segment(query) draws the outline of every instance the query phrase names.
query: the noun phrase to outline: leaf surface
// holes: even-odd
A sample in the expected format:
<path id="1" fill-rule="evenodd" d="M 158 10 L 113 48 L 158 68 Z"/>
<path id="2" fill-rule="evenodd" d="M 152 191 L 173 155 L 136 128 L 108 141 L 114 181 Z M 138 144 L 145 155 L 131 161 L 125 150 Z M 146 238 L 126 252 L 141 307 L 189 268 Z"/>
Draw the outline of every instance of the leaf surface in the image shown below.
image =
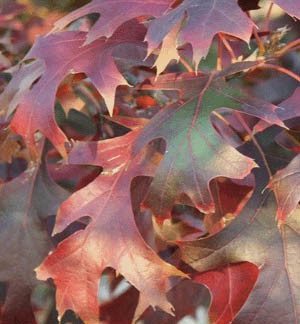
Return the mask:
<path id="1" fill-rule="evenodd" d="M 155 311 L 150 308 L 147 309 L 140 319 L 142 323 L 149 324 L 153 323 L 168 324 L 175 324 L 181 321 L 185 322 L 185 316 L 187 316 L 198 319 L 197 316 L 197 309 L 200 307 L 207 308 L 210 300 L 208 291 L 206 287 L 204 287 L 196 282 L 191 280 L 182 280 L 168 292 L 168 296 L 172 303 L 175 307 L 175 316 L 171 316 L 161 311 Z"/>
<path id="2" fill-rule="evenodd" d="M 299 1 L 289 0 L 273 0 L 271 1 L 279 6 L 286 12 L 291 16 L 300 19 L 300 5 Z"/>
<path id="3" fill-rule="evenodd" d="M 279 117 L 283 120 L 291 119 L 292 118 L 299 117 L 300 115 L 300 87 L 298 87 L 291 96 L 279 104 L 279 108 L 278 113 Z"/>
<path id="4" fill-rule="evenodd" d="M 279 170 L 274 176 L 268 186 L 270 188 L 274 191 L 278 203 L 277 216 L 278 220 L 284 222 L 289 215 L 296 209 L 300 199 L 300 153 L 289 163 L 289 165 L 283 169 Z"/>
<path id="5" fill-rule="evenodd" d="M 208 287 L 211 293 L 211 302 L 209 310 L 209 316 L 213 324 L 226 324 L 232 321 L 249 296 L 257 279 L 259 271 L 256 266 L 248 262 L 242 262 L 244 263 L 229 264 L 223 267 L 213 270 L 201 273 L 194 274 L 192 278 L 194 282 L 198 282 Z"/>

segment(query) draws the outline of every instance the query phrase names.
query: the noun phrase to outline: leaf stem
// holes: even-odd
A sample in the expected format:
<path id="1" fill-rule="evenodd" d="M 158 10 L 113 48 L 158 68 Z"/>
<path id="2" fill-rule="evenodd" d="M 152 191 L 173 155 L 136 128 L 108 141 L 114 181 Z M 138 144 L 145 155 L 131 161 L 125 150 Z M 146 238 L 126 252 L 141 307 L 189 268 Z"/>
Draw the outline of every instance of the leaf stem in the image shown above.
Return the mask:
<path id="1" fill-rule="evenodd" d="M 209 76 L 207 81 L 204 87 L 201 91 L 198 98 L 196 108 L 193 117 L 191 125 L 192 129 L 193 128 L 198 118 L 200 111 L 200 109 L 202 101 L 204 94 L 209 87 L 215 76 L 215 72 L 212 72 Z"/>
<path id="2" fill-rule="evenodd" d="M 289 50 L 294 49 L 296 49 L 294 48 L 300 45 L 300 39 L 297 39 L 289 43 L 276 52 L 276 56 L 281 56 L 288 52 Z"/>
<path id="3" fill-rule="evenodd" d="M 229 43 L 226 39 L 222 33 L 220 33 L 218 34 L 223 43 L 229 54 L 231 58 L 232 63 L 237 61 L 237 58 L 232 48 Z"/>
<path id="4" fill-rule="evenodd" d="M 219 33 L 218 38 L 218 49 L 217 62 L 216 69 L 217 71 L 221 71 L 222 69 L 223 63 L 222 63 L 223 47 L 223 43 L 222 39 Z"/>
<path id="5" fill-rule="evenodd" d="M 241 114 L 237 114 L 237 118 L 238 118 L 242 125 L 248 133 L 253 142 L 257 149 L 261 157 L 266 168 L 268 174 L 270 178 L 272 177 L 272 173 L 269 166 L 263 151 L 260 145 L 253 134 L 251 130 L 245 121 L 242 115 Z"/>
<path id="6" fill-rule="evenodd" d="M 185 67 L 188 72 L 194 72 L 194 69 L 193 68 L 186 59 L 181 56 L 179 58 L 180 63 Z"/>
<path id="7" fill-rule="evenodd" d="M 259 65 L 253 69 L 258 68 L 271 69 L 276 70 L 287 75 L 288 75 L 293 78 L 299 82 L 300 82 L 300 76 L 289 70 L 283 67 L 272 64 L 266 63 L 261 63 L 263 64 Z"/>
<path id="8" fill-rule="evenodd" d="M 263 42 L 259 35 L 258 36 L 258 32 L 255 26 L 253 29 L 253 34 L 256 40 L 259 51 L 259 56 L 263 56 L 264 55 L 266 50 L 265 49 L 264 43 Z"/>
<path id="9" fill-rule="evenodd" d="M 274 5 L 272 1 L 269 7 L 268 11 L 265 18 L 264 27 L 265 30 L 269 30 L 270 20 L 270 18 L 273 6 Z"/>

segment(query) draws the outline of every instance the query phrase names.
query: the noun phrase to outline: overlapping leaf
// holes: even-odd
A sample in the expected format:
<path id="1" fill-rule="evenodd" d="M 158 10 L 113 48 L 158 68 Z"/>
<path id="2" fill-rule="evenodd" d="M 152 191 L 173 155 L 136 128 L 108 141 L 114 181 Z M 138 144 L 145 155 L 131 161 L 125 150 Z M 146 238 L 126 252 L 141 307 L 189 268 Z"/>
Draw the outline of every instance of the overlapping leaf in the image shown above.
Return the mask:
<path id="1" fill-rule="evenodd" d="M 209 271 L 201 273 L 196 272 L 190 275 L 192 280 L 183 280 L 172 288 L 168 293 L 175 306 L 175 317 L 172 317 L 168 314 L 161 312 L 154 312 L 149 309 L 142 315 L 141 319 L 146 323 L 165 323 L 176 324 L 183 316 L 190 315 L 195 318 L 197 323 L 203 321 L 208 321 L 208 318 L 197 316 L 197 311 L 200 308 L 209 308 L 208 314 L 211 321 L 216 324 L 226 324 L 231 322 L 234 318 L 248 297 L 257 279 L 258 274 L 258 270 L 256 266 L 248 262 L 232 264 Z M 208 298 L 206 289 L 202 285 L 209 289 L 210 297 Z M 207 304 L 210 298 L 210 304 Z"/>
<path id="2" fill-rule="evenodd" d="M 242 262 L 244 263 L 229 264 L 223 267 L 203 273 L 197 273 L 193 275 L 193 281 L 200 283 L 209 288 L 211 295 L 211 302 L 209 310 L 209 316 L 213 324 L 224 324 L 231 323 L 249 296 L 257 279 L 259 271 L 256 266 L 248 262 Z"/>
<path id="3" fill-rule="evenodd" d="M 276 202 L 272 193 L 265 191 L 262 195 L 262 190 L 265 183 L 265 174 L 260 172 L 257 176 L 258 183 L 256 191 L 243 211 L 229 226 L 219 233 L 209 238 L 187 243 L 181 243 L 182 255 L 186 262 L 199 271 L 204 271 L 222 265 L 244 261 L 252 262 L 259 267 L 260 271 L 258 279 L 249 297 L 232 323 L 280 323 L 284 322 L 291 323 L 298 323 L 300 316 L 300 277 L 299 273 L 300 265 L 297 255 L 300 247 L 300 226 L 299 209 L 292 214 L 285 223 L 278 227 L 276 221 Z"/>
<path id="4" fill-rule="evenodd" d="M 112 112 L 114 101 L 114 92 L 116 86 L 127 83 L 117 68 L 113 57 L 114 51 L 121 47 L 125 57 L 130 55 L 130 67 L 135 62 L 141 62 L 145 54 L 142 43 L 138 40 L 143 39 L 144 31 L 142 27 L 136 32 L 137 22 L 131 22 L 117 30 L 109 40 L 102 38 L 88 45 L 83 47 L 87 34 L 83 32 L 66 32 L 40 37 L 23 61 L 34 59 L 43 64 L 44 68 L 43 73 L 40 68 L 35 69 L 37 73 L 33 76 L 38 79 L 33 85 L 34 79 L 31 73 L 22 72 L 23 68 L 28 70 L 27 64 L 16 74 L 2 100 L 6 101 L 11 98 L 11 91 L 21 84 L 26 86 L 26 90 L 19 91 L 11 104 L 15 106 L 17 99 L 18 107 L 11 124 L 12 129 L 23 136 L 30 146 L 34 145 L 35 140 L 34 135 L 37 130 L 41 131 L 56 147 L 64 157 L 66 156 L 64 144 L 67 139 L 56 123 L 54 117 L 54 106 L 56 93 L 59 85 L 68 74 L 83 72 L 89 77 L 106 101 L 109 111 Z M 9 99 L 5 97 L 8 93 Z"/>
<path id="5" fill-rule="evenodd" d="M 159 16 L 165 12 L 174 0 L 152 0 L 148 1 L 138 0 L 92 0 L 90 3 L 82 7 L 56 22 L 54 31 L 60 30 L 67 26 L 70 23 L 79 18 L 89 14 L 96 13 L 100 14 L 100 18 L 94 25 L 89 32 L 87 36 L 86 43 L 90 43 L 103 36 L 110 37 L 121 24 L 131 19 L 142 16 L 155 17 Z"/>
<path id="6" fill-rule="evenodd" d="M 186 43 L 191 43 L 193 47 L 195 60 L 197 65 L 202 57 L 206 56 L 213 38 L 217 33 L 222 32 L 233 35 L 247 42 L 250 40 L 253 24 L 243 12 L 235 0 L 207 0 L 203 1 L 195 0 L 185 0 L 173 9 L 171 5 L 176 2 L 172 0 L 146 1 L 135 0 L 117 1 L 104 1 L 94 0 L 91 3 L 60 20 L 56 25 L 56 29 L 61 29 L 71 22 L 78 18 L 91 13 L 100 13 L 100 18 L 92 28 L 88 34 L 87 43 L 88 43 L 102 36 L 110 36 L 115 28 L 125 21 L 140 16 L 148 16 L 157 17 L 150 24 L 146 39 L 148 42 L 150 52 L 159 46 L 171 30 L 185 22 L 179 33 L 178 45 Z M 174 57 L 168 57 L 167 61 L 177 57 L 176 50 L 176 35 L 172 38 L 175 40 L 171 47 L 175 47 L 168 53 L 173 53 Z"/>
<path id="7" fill-rule="evenodd" d="M 278 109 L 278 113 L 279 117 L 283 120 L 286 120 L 300 116 L 300 87 L 298 87 L 291 96 L 279 104 L 280 109 Z"/>
<path id="8" fill-rule="evenodd" d="M 249 73 L 246 81 L 244 72 L 260 66 L 273 69 L 297 79 L 296 68 L 291 73 L 282 67 L 291 54 L 277 60 L 278 66 L 261 62 L 240 62 L 212 74 L 193 73 L 167 74 L 176 66 L 169 66 L 165 74 L 129 92 L 122 86 L 122 95 L 137 107 L 132 113 L 130 102 L 125 108 L 117 109 L 117 113 L 151 117 L 158 110 L 157 115 L 144 127 L 144 121 L 128 120 L 116 117 L 108 123 L 97 115 L 93 117 L 93 137 L 113 137 L 120 133 L 120 128 L 111 125 L 115 121 L 133 130 L 125 135 L 98 142 L 75 143 L 68 161 L 74 165 L 89 164 L 102 167 L 76 186 L 81 188 L 61 205 L 54 232 L 64 236 L 81 217 L 89 216 L 91 221 L 85 228 L 71 234 L 61 242 L 53 253 L 48 255 L 51 245 L 44 223 L 47 217 L 55 213 L 59 204 L 67 195 L 48 178 L 44 162 L 31 161 L 28 170 L 10 182 L 0 184 L 0 285 L 7 288 L 5 301 L 0 306 L 0 323 L 36 323 L 30 301 L 32 288 L 38 283 L 34 271 L 35 267 L 40 280 L 52 278 L 57 288 L 56 302 L 60 317 L 70 308 L 86 323 L 128 323 L 139 318 L 146 323 L 176 323 L 187 314 L 195 315 L 198 305 L 209 306 L 210 321 L 218 324 L 237 323 L 298 323 L 300 318 L 300 262 L 298 257 L 300 244 L 300 222 L 298 205 L 300 198 L 300 155 L 292 158 L 299 148 L 297 141 L 292 142 L 298 136 L 299 90 L 278 106 L 250 96 L 251 81 L 257 86 L 262 79 L 260 73 Z M 150 75 L 148 69 L 128 69 L 133 65 L 151 65 L 143 62 L 147 52 L 145 39 L 148 43 L 148 53 L 160 53 L 156 60 L 157 74 L 161 73 L 172 59 L 179 59 L 178 47 L 190 43 L 197 71 L 197 64 L 207 53 L 216 34 L 227 34 L 249 43 L 254 24 L 245 11 L 258 9 L 263 3 L 256 0 L 93 0 L 88 4 L 60 20 L 51 34 L 39 38 L 22 62 L 11 70 L 12 80 L 0 96 L 1 121 L 0 176 L 23 148 L 22 141 L 10 131 L 20 133 L 39 157 L 40 148 L 36 144 L 36 131 L 40 131 L 51 140 L 62 156 L 67 157 L 65 146 L 67 138 L 55 122 L 54 107 L 57 89 L 68 74 L 83 73 L 96 87 L 112 113 L 116 86 L 127 83 L 123 75 Z M 99 306 L 99 280 L 107 266 L 114 269 L 133 285 L 127 292 Z M 275 30 L 258 34 L 265 38 L 268 55 L 287 53 L 298 48 L 297 39 L 285 46 Z M 77 19 L 90 14 L 99 14 L 99 18 L 88 32 L 74 31 L 58 32 Z M 242 54 L 239 42 L 234 42 L 232 50 L 224 37 L 224 44 L 219 43 L 217 68 L 227 65 L 228 61 L 222 50 L 229 51 L 232 60 Z M 154 213 L 155 227 L 149 231 L 150 223 L 141 221 L 137 226 L 134 219 L 147 190 L 145 203 Z M 4 27 L 23 7 L 6 0 L 0 10 L 0 25 Z M 292 17 L 300 18 L 299 1 L 270 0 Z M 159 252 L 167 259 L 171 255 L 178 269 L 162 259 L 147 245 L 142 236 L 151 244 L 156 240 L 167 250 Z M 258 165 L 255 186 L 243 179 Z M 183 204 L 186 212 L 193 210 L 195 215 L 176 215 L 178 204 Z M 262 25 L 272 27 L 272 10 Z M 292 148 L 293 153 L 287 150 L 280 153 L 275 141 L 286 148 Z M 179 280 L 185 276 L 179 269 L 189 272 L 191 280 Z M 72 168 L 72 181 L 77 182 L 76 168 Z M 161 225 L 162 217 L 176 216 Z M 163 311 L 155 312 L 148 305 L 157 306 Z M 170 223 L 172 232 L 162 232 Z M 175 317 L 171 317 L 172 305 L 176 307 Z M 82 189 L 91 176 L 94 180 Z M 234 186 L 239 181 L 248 187 Z M 283 132 L 278 126 L 292 128 Z M 202 215 L 189 204 L 207 214 Z M 296 29 L 291 31 L 292 38 L 296 35 Z M 142 95 L 134 98 L 141 89 Z M 221 176 L 229 179 L 214 179 Z M 121 68 L 123 57 L 126 61 Z"/>
<path id="9" fill-rule="evenodd" d="M 61 231 L 69 224 L 83 216 L 90 216 L 92 220 L 85 230 L 75 233 L 59 244 L 58 248 L 42 263 L 38 270 L 39 279 L 53 278 L 57 288 L 57 306 L 60 316 L 68 309 L 72 309 L 86 322 L 97 323 L 99 315 L 97 294 L 100 277 L 105 267 L 112 267 L 140 291 L 144 301 L 149 305 L 158 306 L 167 312 L 171 312 L 171 306 L 165 295 L 168 288 L 168 280 L 170 276 L 183 276 L 182 272 L 159 258 L 143 240 L 135 224 L 130 194 L 131 179 L 139 175 L 151 175 L 153 167 L 149 163 L 149 157 L 145 159 L 142 153 L 133 160 L 131 154 L 131 145 L 140 131 L 134 130 L 124 136 L 104 141 L 78 144 L 71 153 L 70 163 L 100 165 L 105 169 L 92 183 L 75 193 L 66 201 L 62 205 L 56 222 L 55 231 Z"/>
<path id="10" fill-rule="evenodd" d="M 185 0 L 176 7 L 168 11 L 160 17 L 152 21 L 149 27 L 146 37 L 148 44 L 149 52 L 158 47 L 166 36 L 177 24 L 182 22 L 183 24 L 178 35 L 178 45 L 182 45 L 189 42 L 193 47 L 193 54 L 195 63 L 197 67 L 202 57 L 206 57 L 213 38 L 219 32 L 227 33 L 243 40 L 248 43 L 252 33 L 253 23 L 240 8 L 237 1 L 227 0 L 205 0 L 201 1 L 197 0 Z"/>
<path id="11" fill-rule="evenodd" d="M 205 212 L 214 212 L 214 202 L 209 187 L 210 180 L 219 176 L 238 179 L 244 178 L 256 164 L 252 160 L 244 156 L 220 138 L 211 122 L 211 114 L 216 108 L 225 107 L 240 110 L 274 124 L 283 125 L 276 113 L 278 107 L 255 98 L 249 98 L 237 88 L 230 86 L 219 77 L 196 76 L 192 74 L 183 74 L 179 76 L 172 74 L 161 76 L 154 84 L 153 89 L 177 90 L 181 92 L 180 99 L 177 103 L 165 108 L 155 116 L 142 132 L 134 147 L 136 153 L 152 139 L 163 138 L 166 142 L 166 149 L 164 158 L 157 170 L 149 191 L 146 202 L 156 215 L 167 216 L 176 200 L 180 198 L 181 193 L 187 194 L 197 208 Z M 235 69 L 240 69 L 240 64 Z M 231 73 L 235 68 L 231 67 Z"/>
<path id="12" fill-rule="evenodd" d="M 291 16 L 295 17 L 299 19 L 300 19 L 300 7 L 299 2 L 292 0 L 272 0 L 272 2 L 278 5 L 286 12 Z"/>
<path id="13" fill-rule="evenodd" d="M 1 310 L 0 319 L 1 323 L 5 324 L 18 323 L 35 323 L 33 312 L 31 308 L 30 298 L 32 290 L 37 283 L 37 281 L 34 270 L 47 255 L 51 247 L 50 239 L 45 226 L 47 217 L 56 213 L 59 203 L 67 197 L 66 192 L 55 184 L 48 176 L 44 166 L 41 169 L 39 165 L 34 165 L 19 176 L 11 181 L 1 185 L 0 218 L 0 281 L 7 284 L 7 289 L 5 302 Z"/>
<path id="14" fill-rule="evenodd" d="M 278 205 L 277 214 L 277 218 L 281 221 L 285 221 L 287 217 L 295 210 L 300 200 L 300 155 L 298 154 L 290 163 L 287 167 L 277 172 L 269 184 L 269 188 L 270 188 L 274 191 L 277 201 Z"/>
<path id="15" fill-rule="evenodd" d="M 154 323 L 167 324 L 175 324 L 179 322 L 186 316 L 188 316 L 196 319 L 196 321 L 200 319 L 197 315 L 197 308 L 202 307 L 204 312 L 209 305 L 209 293 L 206 287 L 190 280 L 183 280 L 179 283 L 168 292 L 168 296 L 172 303 L 175 307 L 175 316 L 171 316 L 161 311 L 155 311 L 152 309 L 148 308 L 141 318 L 141 322 L 148 324 Z"/>

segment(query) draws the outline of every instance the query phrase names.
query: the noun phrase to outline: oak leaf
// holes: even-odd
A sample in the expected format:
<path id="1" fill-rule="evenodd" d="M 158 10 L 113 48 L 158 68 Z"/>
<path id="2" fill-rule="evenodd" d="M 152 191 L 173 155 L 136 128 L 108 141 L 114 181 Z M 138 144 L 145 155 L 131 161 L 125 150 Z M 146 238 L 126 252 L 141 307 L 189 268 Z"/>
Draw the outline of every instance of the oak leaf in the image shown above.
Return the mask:
<path id="1" fill-rule="evenodd" d="M 299 105 L 300 99 L 300 87 L 298 87 L 291 96 L 279 104 L 278 114 L 279 116 L 282 120 L 286 120 L 300 116 L 300 103 Z"/>
<path id="2" fill-rule="evenodd" d="M 69 31 L 56 34 L 52 34 L 38 38 L 35 44 L 26 56 L 23 61 L 35 60 L 43 65 L 43 71 L 38 67 L 34 76 L 29 72 L 22 73 L 22 69 L 29 70 L 26 64 L 12 79 L 5 94 L 4 101 L 9 100 L 12 92 L 19 84 L 24 85 L 24 77 L 27 81 L 25 90 L 17 91 L 12 103 L 15 108 L 17 104 L 17 109 L 11 123 L 11 127 L 14 131 L 23 136 L 28 144 L 33 148 L 35 141 L 35 133 L 38 129 L 49 139 L 64 157 L 66 157 L 65 143 L 67 140 L 65 135 L 56 123 L 54 116 L 54 108 L 56 93 L 60 84 L 69 73 L 85 73 L 91 80 L 101 94 L 105 98 L 108 109 L 112 113 L 114 102 L 114 94 L 116 86 L 127 83 L 115 64 L 114 53 L 118 56 L 121 48 L 121 53 L 130 53 L 130 64 L 142 62 L 143 58 L 139 49 L 145 47 L 141 41 L 144 36 L 144 29 L 142 28 L 135 32 L 139 23 L 131 21 L 115 32 L 110 39 L 101 38 L 83 47 L 87 33 Z"/>
<path id="3" fill-rule="evenodd" d="M 253 23 L 246 15 L 235 0 L 207 0 L 203 1 L 195 0 L 184 0 L 176 6 L 176 1 L 170 0 L 149 1 L 133 0 L 121 0 L 107 1 L 93 0 L 92 2 L 61 19 L 55 25 L 54 31 L 60 30 L 75 20 L 85 15 L 93 13 L 99 13 L 100 17 L 88 34 L 86 43 L 89 43 L 100 37 L 104 36 L 109 37 L 116 28 L 125 21 L 142 16 L 155 17 L 150 23 L 146 38 L 149 46 L 149 54 L 168 38 L 168 33 L 172 33 L 172 40 L 163 46 L 162 56 L 159 59 L 159 72 L 163 69 L 162 67 L 167 65 L 168 61 L 179 58 L 175 48 L 186 43 L 192 44 L 194 53 L 194 59 L 197 67 L 201 58 L 206 56 L 214 36 L 220 32 L 230 34 L 243 40 L 249 42 L 252 33 Z M 258 7 L 252 4 L 248 9 Z M 170 56 L 166 57 L 166 48 Z M 246 6 L 242 1 L 242 6 Z"/>
<path id="4" fill-rule="evenodd" d="M 89 14 L 96 13 L 100 14 L 100 18 L 98 20 L 90 30 L 86 38 L 85 44 L 88 44 L 101 37 L 110 37 L 118 27 L 127 21 L 142 16 L 154 17 L 159 16 L 172 4 L 173 0 L 152 0 L 148 1 L 138 0 L 94 0 L 86 5 L 74 11 L 56 22 L 53 31 L 54 32 L 62 29 L 75 20 Z"/>
<path id="5" fill-rule="evenodd" d="M 157 306 L 167 312 L 171 312 L 171 305 L 167 300 L 165 295 L 169 286 L 169 276 L 185 276 L 182 272 L 160 259 L 152 249 L 145 243 L 140 234 L 135 223 L 130 193 L 132 179 L 139 175 L 151 175 L 153 171 L 148 158 L 144 159 L 143 155 L 139 155 L 132 160 L 131 146 L 139 132 L 138 128 L 123 136 L 98 142 L 80 143 L 76 145 L 70 156 L 70 163 L 98 165 L 104 168 L 103 172 L 91 183 L 75 193 L 61 205 L 55 227 L 55 232 L 61 231 L 74 221 L 84 216 L 90 216 L 92 220 L 85 230 L 77 232 L 59 244 L 56 250 L 49 256 L 45 260 L 37 270 L 39 279 L 53 278 L 57 288 L 57 306 L 60 317 L 67 309 L 72 309 L 86 322 L 97 323 L 99 318 L 97 293 L 99 281 L 103 270 L 107 267 L 111 267 L 121 274 L 134 286 L 139 290 L 141 295 L 148 305 Z"/>
<path id="6" fill-rule="evenodd" d="M 295 258 L 300 246 L 300 226 L 299 209 L 288 218 L 285 224 L 277 225 L 276 218 L 276 202 L 272 192 L 262 191 L 265 186 L 267 177 L 262 169 L 257 174 L 257 186 L 255 192 L 239 216 L 226 228 L 217 234 L 210 237 L 191 242 L 183 242 L 179 244 L 182 252 L 183 260 L 195 269 L 200 272 L 212 269 L 222 265 L 247 261 L 256 265 L 259 269 L 259 275 L 256 283 L 249 297 L 232 323 L 280 323 L 284 322 L 297 323 L 299 319 L 300 309 L 300 278 L 299 271 L 300 267 L 299 258 Z"/>
<path id="7" fill-rule="evenodd" d="M 58 186 L 48 177 L 44 161 L 41 167 L 38 163 L 31 166 L 19 176 L 8 182 L 1 184 L 0 189 L 1 195 L 0 208 L 1 212 L 0 217 L 0 281 L 6 283 L 8 287 L 4 304 L 1 308 L 0 322 L 3 324 L 20 323 L 35 323 L 33 312 L 31 306 L 30 300 L 32 289 L 36 286 L 38 282 L 35 275 L 34 270 L 47 255 L 52 247 L 51 240 L 46 228 L 46 218 L 51 215 L 55 215 L 60 202 L 66 198 L 67 194 L 63 189 Z"/>
<path id="8" fill-rule="evenodd" d="M 232 321 L 249 296 L 257 279 L 259 272 L 258 268 L 254 265 L 248 262 L 241 262 L 243 263 L 230 264 L 216 269 L 201 273 L 196 273 L 192 276 L 192 280 L 208 287 L 211 295 L 211 303 L 209 309 L 209 316 L 212 323 L 217 324 L 226 324 Z"/>
<path id="9" fill-rule="evenodd" d="M 164 158 L 156 171 L 155 176 L 146 199 L 146 205 L 152 209 L 156 215 L 164 217 L 170 216 L 170 210 L 182 193 L 188 195 L 195 207 L 206 213 L 214 212 L 214 203 L 208 183 L 214 178 L 221 176 L 229 178 L 241 179 L 247 176 L 256 164 L 250 159 L 244 156 L 226 142 L 222 140 L 211 122 L 212 115 L 219 117 L 217 108 L 226 107 L 221 111 L 235 109 L 260 118 L 272 124 L 284 125 L 276 113 L 278 107 L 258 99 L 247 96 L 238 89 L 223 81 L 221 77 L 215 76 L 196 76 L 192 73 L 178 75 L 174 74 L 165 74 L 153 82 L 153 86 L 145 85 L 145 89 L 174 90 L 179 92 L 179 98 L 177 102 L 161 110 L 142 131 L 134 146 L 134 152 L 138 152 L 146 143 L 158 138 L 163 138 L 166 142 L 166 148 Z M 239 64 L 236 69 L 242 68 Z M 233 72 L 235 68 L 228 69 Z"/>
<path id="10" fill-rule="evenodd" d="M 150 22 L 146 38 L 148 45 L 148 52 L 152 52 L 161 43 L 171 30 L 178 24 L 182 24 L 181 29 L 178 34 L 177 41 L 178 46 L 189 42 L 193 48 L 193 53 L 196 70 L 201 59 L 207 55 L 214 36 L 219 32 L 229 34 L 249 43 L 252 32 L 253 23 L 241 9 L 236 0 L 201 0 L 184 0 L 176 7 L 169 10 L 154 20 Z M 174 57 L 169 57 L 170 61 Z"/>
<path id="11" fill-rule="evenodd" d="M 175 306 L 175 317 L 172 317 L 168 314 L 159 311 L 155 312 L 148 308 L 147 310 L 139 309 L 142 314 L 141 319 L 144 323 L 158 323 L 175 324 L 185 316 L 189 315 L 195 318 L 197 323 L 210 319 L 213 324 L 225 324 L 230 323 L 243 305 L 253 288 L 258 276 L 258 268 L 254 265 L 248 262 L 242 263 L 232 264 L 202 273 L 196 272 L 190 274 L 191 280 L 182 280 L 173 287 L 168 293 L 169 298 Z M 202 317 L 197 315 L 199 308 L 203 310 Z M 208 313 L 209 319 L 205 317 L 206 309 L 209 309 Z M 140 298 L 138 309 L 142 303 Z"/>

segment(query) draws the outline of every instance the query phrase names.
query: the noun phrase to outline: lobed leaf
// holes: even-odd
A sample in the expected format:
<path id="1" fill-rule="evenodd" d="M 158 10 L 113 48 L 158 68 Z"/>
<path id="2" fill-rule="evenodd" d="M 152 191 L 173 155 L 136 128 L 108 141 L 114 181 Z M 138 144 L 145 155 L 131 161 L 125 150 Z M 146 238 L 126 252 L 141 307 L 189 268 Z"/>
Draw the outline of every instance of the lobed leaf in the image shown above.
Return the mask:
<path id="1" fill-rule="evenodd" d="M 98 20 L 90 30 L 86 38 L 85 45 L 90 43 L 99 38 L 104 37 L 110 37 L 118 27 L 127 21 L 142 16 L 154 17 L 159 16 L 172 4 L 173 0 L 152 0 L 148 1 L 138 0 L 92 0 L 90 3 L 74 11 L 56 22 L 55 25 L 54 32 L 62 29 L 75 20 L 89 14 L 96 13 L 100 14 L 100 18 Z"/>
<path id="2" fill-rule="evenodd" d="M 22 323 L 35 323 L 35 320 L 30 301 L 32 289 L 36 286 L 38 282 L 35 275 L 34 270 L 47 255 L 52 247 L 51 241 L 46 228 L 46 218 L 51 215 L 54 215 L 61 201 L 67 197 L 67 193 L 61 188 L 56 185 L 48 176 L 44 165 L 37 164 L 32 166 L 16 178 L 0 186 L 1 198 L 0 207 L 0 281 L 8 285 L 6 296 L 1 312 L 1 324 Z"/>
<path id="3" fill-rule="evenodd" d="M 138 289 L 146 304 L 159 307 L 163 310 L 170 313 L 172 308 L 166 297 L 169 285 L 169 276 L 185 276 L 182 272 L 160 259 L 154 251 L 144 242 L 135 223 L 130 192 L 131 182 L 133 178 L 139 175 L 151 175 L 152 168 L 147 159 L 140 155 L 133 160 L 131 154 L 131 146 L 139 132 L 138 128 L 121 137 L 92 143 L 79 143 L 70 154 L 70 163 L 100 165 L 105 169 L 93 182 L 75 193 L 61 205 L 55 228 L 55 232 L 61 231 L 74 221 L 84 216 L 90 216 L 92 220 L 85 230 L 77 232 L 64 240 L 52 254 L 46 258 L 38 270 L 38 278 L 44 280 L 51 276 L 57 287 L 57 306 L 60 317 L 67 309 L 72 309 L 86 322 L 97 323 L 99 318 L 97 293 L 100 276 L 106 267 L 112 267 Z"/>
<path id="4" fill-rule="evenodd" d="M 221 176 L 237 179 L 241 179 L 247 176 L 256 165 L 253 160 L 243 155 L 221 139 L 211 121 L 212 114 L 219 114 L 217 108 L 226 107 L 222 111 L 233 109 L 240 110 L 274 124 L 283 125 L 276 112 L 278 107 L 258 99 L 247 96 L 241 92 L 239 88 L 232 86 L 217 76 L 196 76 L 190 72 L 179 76 L 173 74 L 160 76 L 152 86 L 146 88 L 181 91 L 178 102 L 161 110 L 142 131 L 134 146 L 134 152 L 138 152 L 146 144 L 156 138 L 163 138 L 166 142 L 166 149 L 164 157 L 156 172 L 146 200 L 147 206 L 151 208 L 155 214 L 164 217 L 168 216 L 175 201 L 179 199 L 182 194 L 186 194 L 197 208 L 206 213 L 214 212 L 214 203 L 209 184 L 212 179 Z"/>
<path id="5" fill-rule="evenodd" d="M 287 220 L 285 224 L 277 225 L 275 216 L 276 212 L 276 202 L 272 194 L 266 191 L 262 194 L 262 189 L 265 184 L 265 178 L 264 171 L 257 173 L 257 186 L 255 192 L 242 212 L 226 229 L 211 237 L 192 242 L 184 242 L 180 243 L 183 259 L 186 262 L 198 271 L 205 271 L 225 264 L 247 261 L 257 265 L 260 271 L 257 281 L 249 297 L 232 323 L 277 323 L 281 322 L 298 323 L 300 311 L 300 291 L 299 260 L 296 256 L 300 245 L 300 225 L 299 210 L 295 211 Z"/>
<path id="6" fill-rule="evenodd" d="M 111 114 L 114 103 L 114 91 L 119 84 L 128 84 L 115 65 L 114 54 L 121 46 L 123 55 L 125 49 L 131 56 L 130 67 L 135 62 L 142 62 L 142 49 L 143 28 L 138 33 L 133 32 L 139 23 L 131 22 L 119 30 L 108 40 L 101 38 L 86 46 L 83 46 L 87 34 L 83 32 L 66 32 L 40 37 L 23 60 L 36 60 L 33 64 L 38 66 L 37 71 L 33 76 L 26 65 L 20 68 L 9 84 L 8 89 L 1 99 L 5 101 L 11 99 L 12 91 L 21 84 L 25 89 L 17 91 L 12 104 L 14 108 L 18 104 L 17 110 L 11 122 L 11 127 L 14 131 L 23 136 L 31 148 L 35 146 L 35 132 L 39 130 L 54 144 L 63 157 L 66 157 L 65 143 L 68 139 L 56 123 L 54 115 L 54 107 L 57 89 L 60 84 L 69 73 L 85 73 L 89 77 L 106 101 L 108 108 Z M 40 70 L 40 65 L 34 63 L 40 61 L 43 65 L 45 70 Z"/>
<path id="7" fill-rule="evenodd" d="M 220 32 L 232 35 L 246 42 L 249 42 L 254 24 L 241 9 L 236 0 L 185 0 L 176 7 L 169 10 L 151 22 L 146 37 L 148 44 L 148 51 L 149 53 L 159 46 L 159 45 L 172 29 L 178 24 L 182 25 L 177 38 L 177 45 L 182 45 L 189 42 L 193 48 L 193 53 L 196 70 L 201 59 L 206 56 L 214 36 Z M 174 57 L 169 57 L 170 61 Z"/>

